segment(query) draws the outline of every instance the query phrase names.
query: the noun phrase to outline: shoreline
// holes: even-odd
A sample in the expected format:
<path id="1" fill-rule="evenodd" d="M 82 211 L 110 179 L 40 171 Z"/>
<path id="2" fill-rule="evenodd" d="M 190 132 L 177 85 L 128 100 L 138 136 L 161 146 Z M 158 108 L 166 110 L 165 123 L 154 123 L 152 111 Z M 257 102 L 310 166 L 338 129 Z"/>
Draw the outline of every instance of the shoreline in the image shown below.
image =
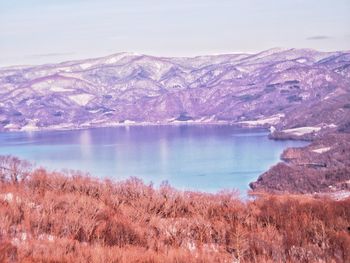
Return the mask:
<path id="1" fill-rule="evenodd" d="M 256 130 L 263 130 L 268 132 L 269 128 L 262 126 L 249 126 L 241 125 L 235 122 L 222 122 L 224 121 L 216 122 L 187 122 L 184 121 L 180 122 L 172 122 L 162 123 L 146 122 L 124 123 L 118 123 L 106 125 L 96 126 L 87 126 L 67 127 L 61 126 L 60 128 L 52 127 L 39 128 L 35 129 L 28 130 L 16 129 L 6 130 L 0 131 L 0 133 L 23 133 L 40 132 L 53 131 L 51 132 L 68 131 L 83 130 L 104 128 L 108 128 L 131 127 L 152 127 L 161 126 L 159 127 L 168 126 L 226 126 L 232 126 L 237 129 Z"/>
<path id="2" fill-rule="evenodd" d="M 28 131 L 18 131 L 6 132 L 7 134 L 20 133 L 31 133 L 52 132 L 57 133 L 64 132 L 88 130 L 97 129 L 110 129 L 124 127 L 126 128 L 131 127 L 177 127 L 181 126 L 186 127 L 186 126 L 191 127 L 217 127 L 221 126 L 226 127 L 231 127 L 236 130 L 244 133 L 257 132 L 262 132 L 266 136 L 268 140 L 276 140 L 269 137 L 269 129 L 265 127 L 243 127 L 236 124 L 230 123 L 231 124 L 225 123 L 195 123 L 192 122 L 188 123 L 170 123 L 172 124 L 165 123 L 161 124 L 157 123 L 154 123 L 151 125 L 136 123 L 125 125 L 127 124 L 115 126 L 93 127 L 82 127 L 74 129 L 69 129 L 51 130 L 47 129 L 43 130 L 27 132 Z M 242 195 L 247 195 L 251 188 L 249 187 L 249 183 L 256 181 L 260 176 L 268 171 L 272 167 L 276 165 L 281 162 L 285 162 L 281 158 L 281 153 L 276 160 L 268 165 L 265 170 L 263 170 L 250 179 L 250 180 L 247 184 L 245 189 L 241 191 Z M 56 171 L 61 171 L 64 169 L 69 169 L 69 167 L 64 167 L 61 169 L 56 169 Z M 204 189 L 203 192 L 207 192 Z M 284 148 L 285 150 L 289 148 Z M 45 167 L 45 164 L 42 165 Z"/>
<path id="3" fill-rule="evenodd" d="M 350 133 L 330 132 L 321 135 L 310 140 L 310 144 L 304 147 L 298 148 L 288 148 L 282 153 L 281 158 L 283 161 L 272 167 L 260 176 L 256 181 L 251 183 L 250 186 L 255 192 L 285 193 L 304 194 L 323 195 L 342 200 L 342 196 L 350 196 Z"/>
<path id="4" fill-rule="evenodd" d="M 315 150 L 316 152 L 322 150 L 323 143 L 327 134 L 332 134 L 330 130 L 326 129 L 326 133 L 322 133 L 317 137 L 314 133 L 301 136 L 297 136 L 279 131 L 272 133 L 270 129 L 266 126 L 254 126 L 254 127 L 232 122 L 206 122 L 182 121 L 180 122 L 158 123 L 141 122 L 129 123 L 115 123 L 107 125 L 84 127 L 73 127 L 47 128 L 28 131 L 4 131 L 0 132 L 9 134 L 16 133 L 29 133 L 52 132 L 76 131 L 83 130 L 96 129 L 140 127 L 163 127 L 196 126 L 200 127 L 211 126 L 229 126 L 238 130 L 249 131 L 265 131 L 269 140 L 282 141 L 290 140 L 293 141 L 302 141 L 309 142 L 308 145 L 295 148 L 291 147 L 286 148 L 280 155 L 278 160 L 255 178 L 247 185 L 246 194 L 250 191 L 257 194 L 259 191 L 285 194 L 283 193 L 322 194 L 334 194 L 334 192 L 329 190 L 346 191 L 347 187 L 334 187 L 332 183 L 329 188 L 322 190 L 315 186 L 306 191 L 304 186 L 290 186 L 295 184 L 293 180 L 307 180 L 309 174 L 319 173 L 320 169 L 323 173 L 329 171 L 328 167 L 322 168 L 318 161 L 318 157 L 311 151 Z M 302 160 L 292 161 L 284 156 L 287 154 L 296 150 L 300 156 L 302 152 L 308 159 L 311 155 L 313 159 L 304 164 Z M 289 179 L 288 184 L 284 183 L 281 187 L 281 182 L 295 173 L 297 170 L 299 175 L 293 179 Z M 309 181 L 304 184 L 310 185 L 314 183 Z M 321 156 L 329 154 L 321 152 Z M 338 138 L 337 132 L 334 138 Z M 319 179 L 315 179 L 316 184 Z M 317 191 L 309 190 L 316 189 Z M 350 185 L 349 190 L 350 193 Z"/>

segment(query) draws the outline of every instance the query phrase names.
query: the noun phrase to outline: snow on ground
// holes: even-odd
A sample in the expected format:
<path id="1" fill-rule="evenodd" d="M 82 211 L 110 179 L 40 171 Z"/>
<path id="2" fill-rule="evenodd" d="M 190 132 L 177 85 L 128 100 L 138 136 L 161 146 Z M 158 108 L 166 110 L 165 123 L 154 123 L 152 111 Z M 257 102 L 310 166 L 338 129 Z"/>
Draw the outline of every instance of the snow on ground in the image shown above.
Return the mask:
<path id="1" fill-rule="evenodd" d="M 51 125 L 44 129 L 51 130 L 62 130 L 73 129 L 75 128 L 74 124 L 68 123 L 61 123 L 63 124 Z"/>
<path id="2" fill-rule="evenodd" d="M 275 115 L 263 118 L 257 120 L 243 121 L 242 121 L 238 123 L 243 124 L 254 127 L 254 126 L 258 126 L 266 124 L 271 124 L 269 125 L 277 124 L 284 115 L 285 114 L 278 114 L 276 115 Z"/>
<path id="3" fill-rule="evenodd" d="M 339 201 L 342 200 L 343 200 L 350 197 L 350 191 L 346 190 L 342 190 L 329 194 L 331 198 L 332 198 Z"/>
<path id="4" fill-rule="evenodd" d="M 79 65 L 81 69 L 82 69 L 84 70 L 89 68 L 94 65 L 90 63 L 84 63 Z"/>
<path id="5" fill-rule="evenodd" d="M 304 58 L 301 58 L 296 60 L 298 63 L 306 63 L 307 61 L 308 60 Z"/>
<path id="6" fill-rule="evenodd" d="M 321 148 L 320 148 L 312 150 L 313 152 L 318 153 L 323 153 L 328 151 L 332 148 L 330 147 L 323 147 Z"/>
<path id="7" fill-rule="evenodd" d="M 18 130 L 19 129 L 19 125 L 13 124 L 14 123 L 10 123 L 6 125 L 5 124 L 4 129 L 11 130 L 9 131 L 14 130 Z"/>
<path id="8" fill-rule="evenodd" d="M 54 92 L 64 92 L 73 91 L 72 89 L 68 88 L 61 87 L 57 86 L 54 86 L 50 87 L 50 90 Z"/>
<path id="9" fill-rule="evenodd" d="M 21 128 L 21 131 L 37 131 L 38 129 L 37 124 L 36 126 L 36 121 L 29 121 L 29 123 Z"/>
<path id="10" fill-rule="evenodd" d="M 117 62 L 118 60 L 116 57 L 112 57 L 112 58 L 106 60 L 105 63 L 108 64 L 112 64 Z"/>
<path id="11" fill-rule="evenodd" d="M 90 94 L 79 94 L 77 95 L 73 95 L 69 96 L 69 99 L 73 100 L 76 103 L 81 106 L 84 106 L 89 103 L 89 102 L 94 96 Z"/>
<path id="12" fill-rule="evenodd" d="M 124 124 L 128 125 L 130 124 L 134 124 L 137 122 L 129 120 L 125 120 L 124 123 Z"/>
<path id="13" fill-rule="evenodd" d="M 9 192 L 10 193 L 5 193 L 0 195 L 0 198 L 4 201 L 8 202 L 12 202 L 14 198 L 14 197 L 13 193 Z"/>
<path id="14" fill-rule="evenodd" d="M 131 56 L 139 56 L 140 54 L 132 52 L 121 52 L 123 53 L 114 54 L 116 55 L 108 56 L 110 57 L 103 62 L 106 64 L 113 64 L 121 60 L 126 57 Z"/>
<path id="15" fill-rule="evenodd" d="M 38 91 L 48 88 L 53 82 L 53 80 L 49 79 L 48 80 L 37 82 L 32 85 L 31 86 L 33 90 Z"/>
<path id="16" fill-rule="evenodd" d="M 282 132 L 287 133 L 293 135 L 299 136 L 307 134 L 321 130 L 321 128 L 319 127 L 298 127 L 300 128 L 296 128 L 290 129 L 282 130 Z"/>
<path id="17" fill-rule="evenodd" d="M 63 86 L 58 86 L 56 85 L 64 85 L 63 83 L 59 83 L 52 79 L 48 79 L 50 80 L 47 80 L 39 82 L 36 83 L 31 86 L 32 88 L 33 89 L 37 91 L 42 91 L 48 89 L 51 91 L 56 92 L 65 92 L 72 91 L 74 90 L 70 88 L 66 88 Z M 55 84 L 56 86 L 54 86 L 52 85 Z"/>

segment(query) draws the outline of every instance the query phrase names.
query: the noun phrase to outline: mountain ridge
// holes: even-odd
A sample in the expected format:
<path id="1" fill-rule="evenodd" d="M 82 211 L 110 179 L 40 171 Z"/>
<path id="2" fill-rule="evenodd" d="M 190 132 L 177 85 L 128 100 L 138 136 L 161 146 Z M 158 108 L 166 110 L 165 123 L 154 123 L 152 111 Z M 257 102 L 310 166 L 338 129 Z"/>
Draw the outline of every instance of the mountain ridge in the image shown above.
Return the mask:
<path id="1" fill-rule="evenodd" d="M 296 111 L 300 105 L 311 105 L 323 100 L 349 94 L 350 72 L 350 52 L 323 52 L 307 49 L 271 49 L 254 54 L 227 54 L 210 56 L 182 57 L 157 57 L 124 52 L 103 57 L 26 67 L 14 68 L 0 68 L 0 131 L 31 130 L 96 127 L 131 124 L 222 123 L 248 126 L 260 126 L 269 127 L 276 124 L 277 129 L 288 128 L 288 115 Z M 260 123 L 265 119 L 275 120 L 261 125 L 252 125 L 253 120 Z"/>
<path id="2" fill-rule="evenodd" d="M 280 163 L 270 169 L 249 185 L 256 191 L 304 193 L 318 192 L 337 195 L 350 193 L 349 147 L 350 135 L 350 51 L 322 52 L 305 49 L 272 49 L 254 54 L 232 54 L 186 58 L 168 58 L 124 53 L 98 58 L 29 67 L 0 69 L 0 131 L 23 131 L 75 129 L 127 125 L 229 124 L 241 127 L 261 127 L 271 129 L 270 137 L 274 139 L 300 139 L 313 141 L 309 146 L 299 149 L 287 149 L 282 156 L 284 163 Z"/>

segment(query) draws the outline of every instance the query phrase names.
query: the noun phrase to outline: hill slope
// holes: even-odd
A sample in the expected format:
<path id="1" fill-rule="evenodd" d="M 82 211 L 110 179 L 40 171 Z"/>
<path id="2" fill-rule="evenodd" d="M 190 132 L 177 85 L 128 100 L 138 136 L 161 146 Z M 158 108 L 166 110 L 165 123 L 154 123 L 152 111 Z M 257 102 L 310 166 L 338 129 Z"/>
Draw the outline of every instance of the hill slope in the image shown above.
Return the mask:
<path id="1" fill-rule="evenodd" d="M 132 262 L 177 262 L 195 263 L 215 262 L 219 263 L 236 262 L 350 262 L 350 199 L 339 201 L 329 199 L 287 195 L 279 196 L 264 195 L 245 202 L 238 199 L 234 192 L 222 192 L 214 195 L 194 192 L 179 192 L 166 185 L 156 189 L 135 179 L 117 183 L 96 180 L 76 174 L 66 174 L 50 173 L 42 169 L 31 171 L 25 168 L 29 165 L 17 159 L 5 157 L 1 158 L 2 164 L 11 167 L 21 167 L 22 173 L 15 177 L 14 168 L 0 171 L 0 262 Z"/>
<path id="2" fill-rule="evenodd" d="M 350 169 L 348 160 L 350 153 L 350 52 L 322 52 L 306 49 L 272 49 L 255 54 L 238 54 L 184 58 L 168 58 L 122 53 L 100 58 L 29 67 L 12 67 L 0 69 L 0 131 L 55 129 L 68 129 L 137 124 L 224 123 L 252 127 L 265 127 L 271 129 L 271 137 L 275 139 L 300 139 L 313 140 L 313 144 L 300 150 L 289 149 L 282 155 L 286 163 L 280 163 L 261 176 L 251 187 L 256 190 L 305 193 L 326 192 L 338 194 L 343 191 L 350 192 Z"/>
<path id="3" fill-rule="evenodd" d="M 304 49 L 272 49 L 256 54 L 240 54 L 196 57 L 192 58 L 165 58 L 123 53 L 101 58 L 30 67 L 13 67 L 0 69 L 0 130 L 26 130 L 75 128 L 105 126 L 133 123 L 157 123 L 166 124 L 180 122 L 216 123 L 220 122 L 231 123 L 249 126 L 278 124 L 278 128 L 310 125 L 322 127 L 333 124 L 340 125 L 349 122 L 350 80 L 350 52 L 335 52 L 327 53 Z"/>

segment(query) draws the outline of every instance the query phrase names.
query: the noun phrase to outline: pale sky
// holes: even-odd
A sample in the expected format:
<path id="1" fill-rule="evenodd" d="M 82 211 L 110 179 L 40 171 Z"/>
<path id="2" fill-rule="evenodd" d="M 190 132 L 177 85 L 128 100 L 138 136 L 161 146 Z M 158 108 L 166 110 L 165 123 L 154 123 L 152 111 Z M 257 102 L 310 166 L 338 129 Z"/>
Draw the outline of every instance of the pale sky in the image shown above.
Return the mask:
<path id="1" fill-rule="evenodd" d="M 192 56 L 224 53 L 255 52 L 275 47 L 298 48 L 311 48 L 328 51 L 341 50 L 350 50 L 350 0 L 171 0 L 95 0 L 0 0 L 0 67 L 19 64 L 38 64 L 102 56 L 120 52 L 133 52 L 161 56 Z"/>

